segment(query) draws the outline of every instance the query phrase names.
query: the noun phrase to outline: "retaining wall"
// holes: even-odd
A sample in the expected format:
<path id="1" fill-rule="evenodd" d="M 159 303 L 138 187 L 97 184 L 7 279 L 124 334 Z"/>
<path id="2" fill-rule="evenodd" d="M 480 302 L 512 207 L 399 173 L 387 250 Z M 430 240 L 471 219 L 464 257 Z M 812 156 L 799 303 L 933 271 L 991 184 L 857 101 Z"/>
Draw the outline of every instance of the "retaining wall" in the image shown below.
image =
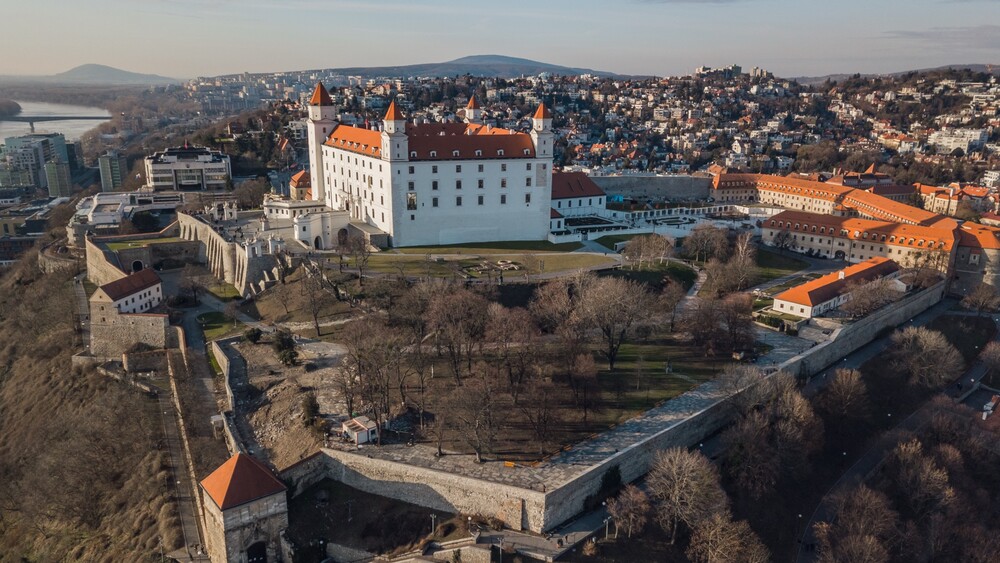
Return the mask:
<path id="1" fill-rule="evenodd" d="M 710 177 L 681 176 L 608 176 L 592 177 L 591 179 L 609 195 L 620 195 L 626 198 L 642 200 L 648 199 L 657 200 L 681 201 L 690 200 L 704 200 L 710 196 L 712 181 Z"/>

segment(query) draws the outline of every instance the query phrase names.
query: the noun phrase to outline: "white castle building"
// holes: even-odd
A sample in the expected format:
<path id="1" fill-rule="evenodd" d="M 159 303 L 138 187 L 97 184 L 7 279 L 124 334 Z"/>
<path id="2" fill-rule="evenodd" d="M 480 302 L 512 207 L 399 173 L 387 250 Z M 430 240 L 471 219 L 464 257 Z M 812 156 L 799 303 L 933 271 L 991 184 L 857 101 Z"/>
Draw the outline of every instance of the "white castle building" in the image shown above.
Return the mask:
<path id="1" fill-rule="evenodd" d="M 552 115 L 542 103 L 534 115 L 530 134 L 482 125 L 480 108 L 474 97 L 469 102 L 463 123 L 408 123 L 394 102 L 390 104 L 380 131 L 340 124 L 330 96 L 322 84 L 317 84 L 309 106 L 308 131 L 312 199 L 323 203 L 326 211 L 309 213 L 295 218 L 296 238 L 316 249 L 331 248 L 348 235 L 348 225 L 371 235 L 379 234 L 393 247 L 518 240 L 545 240 L 549 231 L 553 150 Z"/>

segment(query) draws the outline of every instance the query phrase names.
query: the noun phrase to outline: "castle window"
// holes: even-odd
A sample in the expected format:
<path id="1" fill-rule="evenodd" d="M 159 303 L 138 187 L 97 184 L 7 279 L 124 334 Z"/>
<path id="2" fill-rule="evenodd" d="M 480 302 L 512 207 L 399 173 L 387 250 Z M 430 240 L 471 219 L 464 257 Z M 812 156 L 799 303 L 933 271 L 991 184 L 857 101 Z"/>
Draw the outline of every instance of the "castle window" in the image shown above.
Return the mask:
<path id="1" fill-rule="evenodd" d="M 484 196 L 480 195 L 479 197 L 478 195 L 478 205 L 480 205 L 480 206 L 484 204 Z"/>
<path id="2" fill-rule="evenodd" d="M 500 156 L 504 156 L 504 151 L 503 149 L 499 149 L 497 152 L 497 155 Z"/>
<path id="3" fill-rule="evenodd" d="M 532 183 L 532 179 L 529 177 L 527 177 L 525 182 L 525 186 L 527 187 L 531 187 Z"/>
<path id="4" fill-rule="evenodd" d="M 484 166 L 483 164 L 479 164 L 478 167 L 478 172 L 482 173 L 483 171 L 484 173 Z M 481 154 L 481 150 L 476 152 L 480 152 Z"/>
<path id="5" fill-rule="evenodd" d="M 462 188 L 462 180 L 456 180 L 456 188 L 457 190 L 461 190 Z"/>
<path id="6" fill-rule="evenodd" d="M 456 173 L 461 173 L 462 171 L 462 166 L 460 165 L 456 165 Z M 459 151 L 455 151 L 456 153 Z M 457 155 L 458 154 L 454 155 L 457 156 Z"/>
<path id="7" fill-rule="evenodd" d="M 507 198 L 506 194 L 502 194 L 500 197 L 500 202 L 502 205 L 506 204 L 506 198 Z"/>
<path id="8" fill-rule="evenodd" d="M 438 207 L 438 199 L 439 198 L 436 197 L 432 198 L 432 207 Z"/>
<path id="9" fill-rule="evenodd" d="M 532 163 L 528 162 L 527 164 L 526 162 L 526 170 L 530 171 L 531 169 L 532 171 Z"/>
<path id="10" fill-rule="evenodd" d="M 433 165 L 432 168 L 432 172 L 433 174 L 437 174 L 438 172 L 438 167 L 437 165 Z M 435 156 L 435 152 L 434 154 L 432 151 L 431 156 Z"/>
<path id="11" fill-rule="evenodd" d="M 531 202 L 531 195 L 532 194 L 528 193 L 526 194 L 525 195 L 525 203 L 527 204 Z"/>
<path id="12" fill-rule="evenodd" d="M 438 190 L 438 182 L 439 181 L 436 180 L 432 181 L 432 190 Z"/>
<path id="13" fill-rule="evenodd" d="M 413 193 L 407 193 L 407 210 L 417 210 L 417 194 Z"/>
<path id="14" fill-rule="evenodd" d="M 462 198 L 461 196 L 457 196 L 456 199 L 456 206 L 462 206 Z"/>
<path id="15" fill-rule="evenodd" d="M 408 190 L 410 191 L 414 191 L 415 187 L 415 183 L 413 181 L 409 181 L 411 182 L 408 182 Z"/>
<path id="16" fill-rule="evenodd" d="M 481 179 L 481 178 L 477 180 L 477 186 L 479 189 L 483 189 L 484 187 L 484 179 Z"/>
<path id="17" fill-rule="evenodd" d="M 507 186 L 507 180 L 506 178 L 502 178 L 501 181 L 501 188 L 506 188 Z"/>
<path id="18" fill-rule="evenodd" d="M 410 174 L 414 174 L 415 172 L 415 167 L 413 166 L 409 166 L 408 169 L 408 173 Z M 415 157 L 416 155 L 416 153 L 415 152 L 411 152 L 411 157 Z"/>
<path id="19" fill-rule="evenodd" d="M 458 150 L 454 150 L 452 154 L 453 154 L 453 157 L 459 157 L 460 152 Z"/>
<path id="20" fill-rule="evenodd" d="M 482 156 L 482 151 L 480 150 L 475 150 L 475 156 L 479 157 Z M 482 166 L 483 165 L 480 165 L 480 169 Z"/>
<path id="21" fill-rule="evenodd" d="M 437 157 L 437 151 L 430 151 L 430 157 L 434 158 Z"/>
<path id="22" fill-rule="evenodd" d="M 502 163 L 501 166 L 501 170 L 502 172 L 506 172 L 507 170 L 507 165 L 506 163 Z"/>
<path id="23" fill-rule="evenodd" d="M 415 151 L 411 151 L 410 153 L 410 157 L 412 158 L 416 158 L 417 156 L 417 152 Z M 412 173 L 413 167 L 410 167 L 411 172 L 409 173 Z"/>

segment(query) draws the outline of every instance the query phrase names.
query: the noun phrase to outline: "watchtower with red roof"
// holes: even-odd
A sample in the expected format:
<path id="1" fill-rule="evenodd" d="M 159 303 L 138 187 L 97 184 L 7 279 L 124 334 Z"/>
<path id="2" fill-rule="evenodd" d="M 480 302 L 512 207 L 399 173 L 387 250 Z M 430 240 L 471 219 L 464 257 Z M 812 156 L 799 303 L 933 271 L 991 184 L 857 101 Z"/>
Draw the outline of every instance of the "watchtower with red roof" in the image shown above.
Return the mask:
<path id="1" fill-rule="evenodd" d="M 310 182 L 313 200 L 325 201 L 326 188 L 324 175 L 322 173 L 322 148 L 327 137 L 337 128 L 337 110 L 328 91 L 322 83 L 318 81 L 309 102 L 307 128 L 311 168 L 310 173 Z"/>
<path id="2" fill-rule="evenodd" d="M 239 452 L 200 482 L 204 518 L 205 540 L 208 553 L 213 563 L 281 562 L 280 535 L 288 526 L 288 516 L 286 486 L 263 464 L 251 456 Z"/>

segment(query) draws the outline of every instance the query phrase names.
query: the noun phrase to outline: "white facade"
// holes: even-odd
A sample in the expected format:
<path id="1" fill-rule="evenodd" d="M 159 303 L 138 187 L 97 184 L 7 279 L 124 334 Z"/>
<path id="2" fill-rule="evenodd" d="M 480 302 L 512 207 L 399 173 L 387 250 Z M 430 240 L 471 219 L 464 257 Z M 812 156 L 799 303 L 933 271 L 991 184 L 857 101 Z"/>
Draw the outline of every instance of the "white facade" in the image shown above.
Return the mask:
<path id="1" fill-rule="evenodd" d="M 552 148 L 551 118 L 545 111 L 537 114 L 531 135 L 491 129 L 478 124 L 407 124 L 393 104 L 382 124 L 382 133 L 337 124 L 332 106 L 310 105 L 310 168 L 313 200 L 322 201 L 329 210 L 347 212 L 351 221 L 372 226 L 389 235 L 392 247 L 514 240 L 545 240 L 549 230 Z M 322 249 L 336 245 L 335 232 L 311 216 L 297 223 L 296 238 L 310 242 L 321 236 Z M 322 227 L 322 232 L 313 232 L 312 227 Z"/>

